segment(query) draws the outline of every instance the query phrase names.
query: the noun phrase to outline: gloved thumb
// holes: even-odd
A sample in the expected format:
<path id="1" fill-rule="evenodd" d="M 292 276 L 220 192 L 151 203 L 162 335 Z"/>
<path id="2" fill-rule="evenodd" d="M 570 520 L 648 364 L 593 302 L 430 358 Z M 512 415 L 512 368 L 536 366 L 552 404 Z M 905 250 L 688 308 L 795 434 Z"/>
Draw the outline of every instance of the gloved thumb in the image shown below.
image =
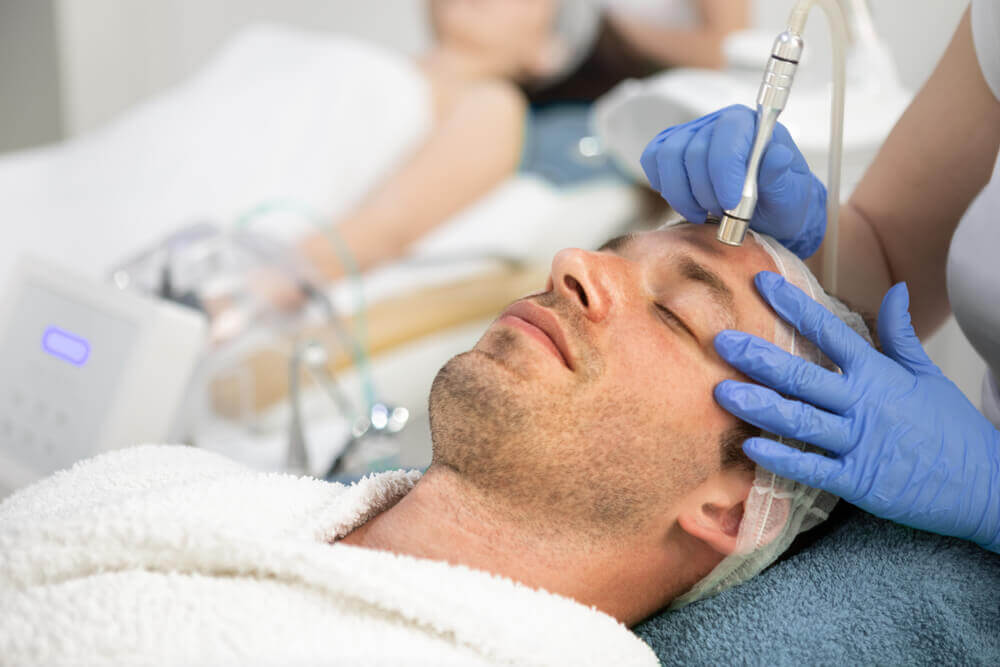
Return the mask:
<path id="1" fill-rule="evenodd" d="M 784 177 L 790 168 L 795 158 L 793 151 L 784 145 L 778 144 L 773 144 L 765 150 L 759 173 L 759 183 L 763 186 L 780 186 L 782 177 Z"/>
<path id="2" fill-rule="evenodd" d="M 809 486 L 826 490 L 839 496 L 842 491 L 836 483 L 837 474 L 840 464 L 836 459 L 826 457 L 819 454 L 803 452 L 799 450 L 763 437 L 755 437 L 745 441 L 743 445 L 744 453 L 756 463 L 780 476 Z"/>
<path id="3" fill-rule="evenodd" d="M 913 372 L 940 374 L 940 371 L 927 355 L 912 327 L 910 315 L 908 311 L 909 301 L 908 287 L 904 281 L 891 287 L 884 297 L 879 313 L 877 330 L 883 353 Z"/>
<path id="4" fill-rule="evenodd" d="M 768 228 L 760 230 L 770 234 L 780 241 L 787 241 L 797 236 L 806 217 L 808 189 L 803 189 L 802 184 L 808 177 L 808 172 L 804 175 L 794 173 L 792 167 L 795 157 L 794 152 L 786 146 L 776 143 L 769 146 L 765 152 L 761 163 L 758 180 L 761 197 L 758 210 L 768 222 Z"/>

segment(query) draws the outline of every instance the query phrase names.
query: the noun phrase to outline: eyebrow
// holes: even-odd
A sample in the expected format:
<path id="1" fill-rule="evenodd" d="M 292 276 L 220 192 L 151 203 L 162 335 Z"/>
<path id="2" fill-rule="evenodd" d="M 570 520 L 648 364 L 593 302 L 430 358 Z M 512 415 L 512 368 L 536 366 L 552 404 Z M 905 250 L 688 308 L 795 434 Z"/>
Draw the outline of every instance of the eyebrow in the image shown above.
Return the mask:
<path id="1" fill-rule="evenodd" d="M 636 238 L 636 233 L 628 233 L 613 238 L 607 241 L 598 248 L 596 252 L 610 252 L 619 253 Z"/>
<path id="2" fill-rule="evenodd" d="M 677 260 L 677 266 L 682 277 L 686 280 L 702 284 L 710 291 L 711 297 L 718 307 L 722 310 L 728 321 L 727 328 L 736 328 L 737 319 L 735 309 L 735 299 L 732 291 L 728 286 L 718 275 L 697 262 L 690 255 L 680 254 Z"/>

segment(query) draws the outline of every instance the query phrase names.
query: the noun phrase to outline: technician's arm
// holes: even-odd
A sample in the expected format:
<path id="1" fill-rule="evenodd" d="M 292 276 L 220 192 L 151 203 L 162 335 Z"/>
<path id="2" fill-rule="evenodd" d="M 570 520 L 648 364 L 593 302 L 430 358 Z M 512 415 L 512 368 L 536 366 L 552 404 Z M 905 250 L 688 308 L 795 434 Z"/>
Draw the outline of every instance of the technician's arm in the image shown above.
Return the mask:
<path id="1" fill-rule="evenodd" d="M 938 66 L 895 127 L 845 207 L 841 208 L 838 293 L 866 312 L 877 312 L 882 297 L 891 285 L 905 280 L 911 291 L 910 311 L 917 334 L 924 337 L 940 325 L 949 313 L 945 276 L 947 254 L 951 237 L 965 210 L 989 179 L 1000 142 L 1000 105 L 986 84 L 975 53 L 968 10 Z M 815 253 L 817 264 L 822 253 Z"/>
<path id="2" fill-rule="evenodd" d="M 625 38 L 633 48 L 646 57 L 664 66 L 678 66 L 712 68 L 721 68 L 724 64 L 722 45 L 725 37 L 732 32 L 747 27 L 749 10 L 747 0 L 701 0 L 697 3 L 701 23 L 694 29 L 675 28 L 651 25 L 637 18 L 609 11 L 608 18 L 612 24 Z"/>

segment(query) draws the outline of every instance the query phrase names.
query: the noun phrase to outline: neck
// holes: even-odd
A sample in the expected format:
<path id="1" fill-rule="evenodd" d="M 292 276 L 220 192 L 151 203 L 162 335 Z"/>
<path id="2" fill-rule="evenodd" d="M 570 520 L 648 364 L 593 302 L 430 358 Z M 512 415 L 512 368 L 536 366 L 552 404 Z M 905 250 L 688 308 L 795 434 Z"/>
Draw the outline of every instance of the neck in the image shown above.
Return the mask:
<path id="1" fill-rule="evenodd" d="M 517 74 L 502 62 L 481 52 L 446 43 L 439 43 L 421 57 L 419 63 L 431 77 L 465 81 L 496 78 L 500 77 L 509 78 Z"/>
<path id="2" fill-rule="evenodd" d="M 346 544 L 462 565 L 510 578 L 526 585 L 575 599 L 584 605 L 593 606 L 631 626 L 657 610 L 683 590 L 677 566 L 683 557 L 670 530 L 652 531 L 635 539 L 618 536 L 603 541 L 559 531 L 521 519 L 512 521 L 503 517 L 517 514 L 500 511 L 497 502 L 463 481 L 458 474 L 447 468 L 433 465 L 412 491 L 391 508 L 363 525 L 342 540 Z"/>

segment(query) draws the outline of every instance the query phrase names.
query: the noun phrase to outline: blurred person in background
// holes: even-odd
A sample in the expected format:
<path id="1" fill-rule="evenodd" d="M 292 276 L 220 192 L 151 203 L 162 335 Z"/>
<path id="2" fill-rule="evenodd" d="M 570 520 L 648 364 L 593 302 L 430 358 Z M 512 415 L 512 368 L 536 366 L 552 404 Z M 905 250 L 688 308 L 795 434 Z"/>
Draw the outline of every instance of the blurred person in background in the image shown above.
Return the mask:
<path id="1" fill-rule="evenodd" d="M 747 25 L 747 0 L 638 0 L 595 2 L 561 2 L 557 0 L 430 0 L 429 13 L 436 44 L 417 62 L 432 90 L 434 125 L 421 146 L 354 209 L 333 224 L 361 270 L 402 255 L 410 244 L 480 197 L 525 164 L 525 147 L 538 133 L 527 128 L 533 115 L 528 108 L 559 102 L 591 102 L 625 78 L 646 76 L 670 66 L 719 67 L 723 64 L 722 44 L 726 35 Z M 333 281 L 345 273 L 341 258 L 323 232 L 314 232 L 297 241 L 297 249 L 320 280 Z"/>

